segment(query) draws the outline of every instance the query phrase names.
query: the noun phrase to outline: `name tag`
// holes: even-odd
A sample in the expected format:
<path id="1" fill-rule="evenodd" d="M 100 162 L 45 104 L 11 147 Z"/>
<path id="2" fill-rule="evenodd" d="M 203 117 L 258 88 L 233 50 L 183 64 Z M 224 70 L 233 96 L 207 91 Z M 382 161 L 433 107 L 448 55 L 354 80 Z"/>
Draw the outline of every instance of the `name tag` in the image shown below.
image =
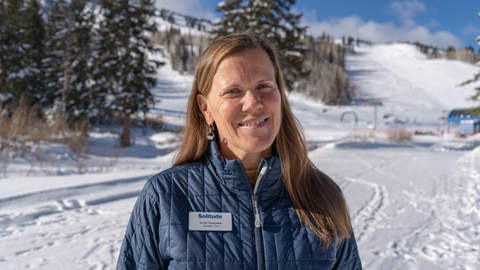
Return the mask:
<path id="1" fill-rule="evenodd" d="M 211 212 L 189 212 L 189 230 L 194 231 L 232 231 L 232 217 L 231 213 Z"/>

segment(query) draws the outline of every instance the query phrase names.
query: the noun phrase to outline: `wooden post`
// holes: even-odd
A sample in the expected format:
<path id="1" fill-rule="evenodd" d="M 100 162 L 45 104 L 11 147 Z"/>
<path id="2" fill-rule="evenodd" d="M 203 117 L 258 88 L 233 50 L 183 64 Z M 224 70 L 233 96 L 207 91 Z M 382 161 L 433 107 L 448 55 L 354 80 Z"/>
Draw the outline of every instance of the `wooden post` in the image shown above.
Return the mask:
<path id="1" fill-rule="evenodd" d="M 124 112 L 123 126 L 122 145 L 124 148 L 130 146 L 130 113 L 126 113 L 128 105 L 127 101 L 124 101 L 124 108 L 125 114 Z M 129 10 L 129 2 L 130 1 L 126 0 L 126 5 L 127 5 L 125 18 L 124 21 L 124 27 L 126 34 L 124 44 L 126 51 L 126 58 L 129 59 L 130 57 L 130 49 L 129 45 L 130 37 L 129 30 L 131 26 L 130 24 L 131 14 Z M 123 85 L 124 88 L 129 87 L 127 85 L 128 82 L 125 75 Z"/>
<path id="2" fill-rule="evenodd" d="M 126 113 L 124 113 L 123 126 L 124 126 L 123 130 L 122 141 L 122 147 L 124 147 L 125 148 L 130 146 L 130 114 Z"/>
<path id="3" fill-rule="evenodd" d="M 68 84 L 68 79 L 69 61 L 69 42 L 70 41 L 66 40 L 66 46 L 64 58 L 64 62 L 63 64 L 64 68 L 63 70 L 64 74 L 63 78 L 62 97 L 62 112 L 66 112 L 66 95 Z"/>

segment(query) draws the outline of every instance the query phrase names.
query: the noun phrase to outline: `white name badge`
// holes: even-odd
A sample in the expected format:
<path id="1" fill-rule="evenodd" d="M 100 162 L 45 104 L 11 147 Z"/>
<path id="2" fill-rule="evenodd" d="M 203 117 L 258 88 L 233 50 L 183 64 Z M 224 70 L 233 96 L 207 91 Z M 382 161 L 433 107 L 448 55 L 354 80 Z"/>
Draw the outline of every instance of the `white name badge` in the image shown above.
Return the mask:
<path id="1" fill-rule="evenodd" d="M 189 212 L 189 230 L 194 231 L 232 231 L 232 217 L 231 213 L 213 212 Z"/>

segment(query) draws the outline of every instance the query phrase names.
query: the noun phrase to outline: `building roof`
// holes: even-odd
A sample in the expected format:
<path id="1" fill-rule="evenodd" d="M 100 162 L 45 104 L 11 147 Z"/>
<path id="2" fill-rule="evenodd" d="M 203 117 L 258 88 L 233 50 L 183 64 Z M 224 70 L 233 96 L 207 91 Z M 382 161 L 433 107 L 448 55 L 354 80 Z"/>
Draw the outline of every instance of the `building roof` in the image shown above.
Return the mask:
<path id="1" fill-rule="evenodd" d="M 448 122 L 458 123 L 463 120 L 471 120 L 476 119 L 480 120 L 480 109 L 476 108 L 472 108 L 468 109 L 455 109 L 450 112 L 448 118 Z"/>

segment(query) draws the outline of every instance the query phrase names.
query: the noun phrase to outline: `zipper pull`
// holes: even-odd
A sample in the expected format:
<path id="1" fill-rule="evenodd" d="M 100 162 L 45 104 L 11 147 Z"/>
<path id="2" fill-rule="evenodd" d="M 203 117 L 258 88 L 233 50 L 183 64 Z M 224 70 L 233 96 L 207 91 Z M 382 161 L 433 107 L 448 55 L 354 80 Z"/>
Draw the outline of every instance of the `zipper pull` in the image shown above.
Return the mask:
<path id="1" fill-rule="evenodd" d="M 256 228 L 260 228 L 261 226 L 260 216 L 259 213 L 256 213 L 255 216 L 255 224 Z"/>
<path id="2" fill-rule="evenodd" d="M 261 225 L 259 210 L 258 203 L 257 199 L 258 199 L 257 195 L 255 193 L 252 198 L 254 206 L 255 212 L 255 227 L 259 228 Z"/>

